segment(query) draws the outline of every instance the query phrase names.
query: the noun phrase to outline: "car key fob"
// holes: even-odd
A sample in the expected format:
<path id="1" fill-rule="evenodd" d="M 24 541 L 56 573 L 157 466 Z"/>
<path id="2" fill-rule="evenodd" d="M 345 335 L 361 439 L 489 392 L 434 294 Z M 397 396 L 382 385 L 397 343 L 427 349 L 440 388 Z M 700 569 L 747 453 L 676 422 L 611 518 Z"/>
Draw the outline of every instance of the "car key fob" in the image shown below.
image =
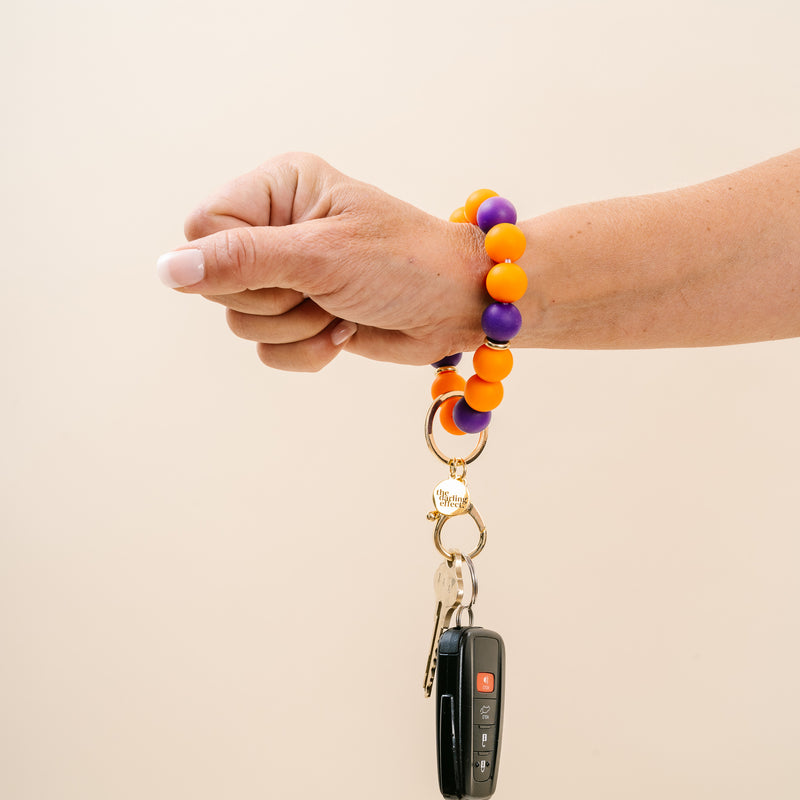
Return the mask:
<path id="1" fill-rule="evenodd" d="M 455 627 L 444 632 L 439 641 L 436 671 L 437 691 L 437 752 L 440 789 L 444 797 L 457 799 L 488 798 L 494 793 L 497 779 L 503 716 L 504 662 L 505 656 L 503 639 L 496 633 L 480 627 Z"/>

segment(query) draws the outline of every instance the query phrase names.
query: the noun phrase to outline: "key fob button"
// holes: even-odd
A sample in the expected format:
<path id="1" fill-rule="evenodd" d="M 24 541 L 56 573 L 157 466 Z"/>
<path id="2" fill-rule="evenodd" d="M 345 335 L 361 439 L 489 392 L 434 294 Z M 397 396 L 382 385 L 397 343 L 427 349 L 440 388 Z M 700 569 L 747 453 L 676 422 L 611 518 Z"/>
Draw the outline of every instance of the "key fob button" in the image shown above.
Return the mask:
<path id="1" fill-rule="evenodd" d="M 481 782 L 488 781 L 491 776 L 492 757 L 487 754 L 474 753 L 473 768 L 473 778 L 475 782 Z"/>
<path id="2" fill-rule="evenodd" d="M 480 725 L 494 725 L 496 721 L 497 701 L 493 699 L 479 699 L 473 701 L 474 708 L 473 713 L 474 722 Z"/>
<path id="3" fill-rule="evenodd" d="M 480 693 L 492 693 L 494 690 L 494 685 L 495 677 L 493 673 L 487 672 L 481 672 L 477 674 L 476 683 L 476 690 Z"/>
<path id="4" fill-rule="evenodd" d="M 474 749 L 478 751 L 494 751 L 495 747 L 496 726 L 486 727 L 482 727 L 474 726 L 473 737 Z"/>

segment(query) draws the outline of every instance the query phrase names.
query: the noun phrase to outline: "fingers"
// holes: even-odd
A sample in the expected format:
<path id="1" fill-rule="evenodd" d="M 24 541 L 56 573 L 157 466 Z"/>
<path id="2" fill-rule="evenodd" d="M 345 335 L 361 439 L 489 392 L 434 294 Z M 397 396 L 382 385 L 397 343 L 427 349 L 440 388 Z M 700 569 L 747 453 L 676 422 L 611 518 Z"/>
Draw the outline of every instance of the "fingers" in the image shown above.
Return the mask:
<path id="1" fill-rule="evenodd" d="M 314 220 L 296 225 L 277 227 L 239 227 L 222 230 L 192 242 L 185 247 L 162 255 L 157 264 L 158 275 L 166 285 L 190 293 L 217 296 L 267 288 L 290 288 L 305 294 L 317 294 L 324 291 L 332 266 L 329 243 L 332 220 Z"/>
<path id="2" fill-rule="evenodd" d="M 329 363 L 358 335 L 355 323 L 334 319 L 327 327 L 312 337 L 303 341 L 281 344 L 259 343 L 257 348 L 258 356 L 266 366 L 286 371 L 305 372 L 317 372 Z"/>
<path id="3" fill-rule="evenodd" d="M 344 349 L 354 354 L 377 360 L 399 363 L 427 364 L 436 358 L 431 355 L 429 344 L 415 340 L 398 331 L 387 331 L 366 326 L 357 326 L 351 322 L 341 320 L 337 318 L 316 335 L 302 341 L 280 344 L 259 343 L 257 352 L 262 362 L 270 367 L 287 371 L 306 372 L 317 372 L 329 363 Z M 445 352 L 446 346 L 435 352 Z"/>
<path id="4" fill-rule="evenodd" d="M 312 301 L 307 299 L 285 313 L 273 316 L 245 313 L 229 308 L 227 312 L 228 325 L 234 334 L 244 339 L 258 342 L 258 355 L 265 365 L 284 370 L 304 372 L 314 372 L 320 370 L 338 355 L 358 329 L 354 323 L 335 318 Z"/>
<path id="5" fill-rule="evenodd" d="M 305 298 L 302 293 L 289 289 L 270 289 L 250 290 L 229 295 L 205 295 L 206 299 L 223 305 L 233 310 L 248 314 L 274 316 L 283 314 L 300 304 Z"/>
<path id="6" fill-rule="evenodd" d="M 317 244 L 317 252 L 325 254 L 326 248 L 318 234 L 333 230 L 330 226 L 315 227 L 312 223 L 323 223 L 329 215 L 334 216 L 334 185 L 344 177 L 319 157 L 303 153 L 293 153 L 268 161 L 255 170 L 234 180 L 188 216 L 184 229 L 190 245 L 163 255 L 157 265 L 159 277 L 167 286 L 188 292 L 216 296 L 250 290 L 278 287 L 297 289 L 306 294 L 313 293 L 301 286 L 304 275 L 316 275 L 312 245 Z"/>
<path id="7" fill-rule="evenodd" d="M 225 185 L 190 214 L 185 221 L 184 230 L 188 240 L 199 239 L 224 229 L 244 226 L 280 226 L 326 215 L 331 203 L 325 200 L 325 181 L 337 172 L 321 158 L 305 153 L 289 153 L 270 160 Z"/>
<path id="8" fill-rule="evenodd" d="M 387 330 L 375 327 L 359 326 L 358 336 L 352 338 L 347 347 L 348 352 L 374 360 L 403 364 L 425 365 L 437 360 L 439 352 L 454 352 L 458 347 L 449 347 L 448 342 L 437 343 L 434 335 L 428 334 L 413 336 L 399 330 Z"/>
<path id="9" fill-rule="evenodd" d="M 316 335 L 302 341 L 280 344 L 258 343 L 258 354 L 262 362 L 270 367 L 287 371 L 317 372 L 329 363 L 344 349 L 354 354 L 377 360 L 399 363 L 427 364 L 436 359 L 431 354 L 429 336 L 422 340 L 414 339 L 398 331 L 390 331 L 364 326 L 357 326 L 352 322 L 335 319 Z M 445 352 L 448 346 L 445 345 L 434 352 Z"/>
<path id="10" fill-rule="evenodd" d="M 271 344 L 284 344 L 305 341 L 314 337 L 326 328 L 336 318 L 310 300 L 306 300 L 288 312 L 277 316 L 267 316 L 244 313 L 230 308 L 227 313 L 228 324 L 233 333 L 241 338 L 252 341 Z"/>

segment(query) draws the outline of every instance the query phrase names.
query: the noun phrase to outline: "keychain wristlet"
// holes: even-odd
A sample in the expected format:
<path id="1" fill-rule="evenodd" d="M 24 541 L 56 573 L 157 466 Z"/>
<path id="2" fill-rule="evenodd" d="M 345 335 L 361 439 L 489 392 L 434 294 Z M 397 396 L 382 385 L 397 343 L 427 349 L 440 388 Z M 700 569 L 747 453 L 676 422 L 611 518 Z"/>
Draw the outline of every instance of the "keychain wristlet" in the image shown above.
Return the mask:
<path id="1" fill-rule="evenodd" d="M 478 585 L 473 560 L 483 551 L 487 537 L 486 526 L 471 499 L 466 483 L 466 467 L 481 455 L 486 444 L 492 412 L 503 399 L 503 381 L 514 366 L 508 343 L 521 329 L 522 317 L 514 303 L 526 293 L 527 277 L 515 261 L 523 255 L 526 243 L 523 232 L 516 226 L 517 215 L 513 204 L 486 188 L 471 194 L 464 206 L 451 214 L 451 222 L 475 224 L 485 232 L 484 247 L 494 263 L 486 277 L 486 289 L 492 299 L 480 319 L 486 339 L 473 356 L 474 375 L 466 380 L 455 371 L 463 354 L 452 354 L 431 365 L 437 370 L 431 389 L 433 400 L 425 419 L 425 440 L 432 453 L 449 468 L 449 477 L 433 489 L 434 510 L 427 515 L 434 524 L 434 546 L 445 559 L 433 576 L 436 601 L 434 628 L 424 682 L 425 695 L 429 697 L 436 679 L 437 717 L 437 760 L 440 792 L 447 798 L 489 798 L 495 790 L 502 732 L 505 648 L 500 634 L 473 625 L 473 605 L 477 597 Z M 442 540 L 444 524 L 453 517 L 467 514 L 475 521 L 479 534 L 477 545 L 467 554 L 446 547 Z M 472 452 L 464 458 L 450 458 L 440 450 L 433 435 L 433 422 L 437 414 L 444 429 L 453 434 L 476 433 L 480 436 Z M 469 602 L 465 602 L 465 571 L 470 583 Z M 460 622 L 465 611 L 469 622 L 465 628 Z"/>
<path id="2" fill-rule="evenodd" d="M 514 303 L 523 297 L 527 288 L 527 275 L 515 262 L 523 255 L 526 245 L 524 233 L 516 226 L 517 214 L 514 205 L 491 190 L 482 189 L 470 194 L 464 206 L 451 213 L 450 222 L 474 224 L 485 232 L 484 246 L 488 255 L 495 263 L 487 274 L 485 282 L 487 291 L 493 301 L 482 313 L 481 324 L 486 339 L 473 356 L 474 375 L 466 381 L 455 371 L 462 358 L 462 353 L 453 354 L 431 364 L 438 371 L 430 390 L 434 399 L 447 392 L 462 391 L 465 396 L 460 399 L 452 398 L 442 404 L 439 418 L 443 427 L 451 434 L 477 433 L 486 429 L 491 421 L 491 412 L 503 401 L 503 381 L 513 369 L 513 358 L 508 344 L 522 327 L 522 316 Z"/>

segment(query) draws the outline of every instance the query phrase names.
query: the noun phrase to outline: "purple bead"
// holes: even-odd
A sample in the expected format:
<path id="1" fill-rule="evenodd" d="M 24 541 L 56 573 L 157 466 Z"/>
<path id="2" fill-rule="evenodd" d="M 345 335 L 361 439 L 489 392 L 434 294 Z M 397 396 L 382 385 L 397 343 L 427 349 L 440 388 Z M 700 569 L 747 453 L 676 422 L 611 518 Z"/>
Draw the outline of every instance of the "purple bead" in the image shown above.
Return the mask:
<path id="1" fill-rule="evenodd" d="M 477 225 L 486 233 L 494 226 L 501 223 L 508 223 L 515 224 L 517 220 L 517 213 L 515 208 L 512 203 L 504 198 L 495 196 L 487 199 L 480 205 L 477 214 Z"/>
<path id="2" fill-rule="evenodd" d="M 487 337 L 496 342 L 508 342 L 520 331 L 522 324 L 521 313 L 513 303 L 494 302 L 489 305 L 483 313 L 481 321 L 483 330 Z"/>
<path id="3" fill-rule="evenodd" d="M 491 421 L 492 411 L 480 412 L 472 409 L 463 398 L 456 402 L 452 413 L 453 421 L 457 427 L 465 433 L 478 433 L 487 428 Z"/>
<path id="4" fill-rule="evenodd" d="M 463 354 L 459 352 L 432 363 L 431 366 L 438 369 L 445 367 L 456 367 L 462 359 Z"/>

